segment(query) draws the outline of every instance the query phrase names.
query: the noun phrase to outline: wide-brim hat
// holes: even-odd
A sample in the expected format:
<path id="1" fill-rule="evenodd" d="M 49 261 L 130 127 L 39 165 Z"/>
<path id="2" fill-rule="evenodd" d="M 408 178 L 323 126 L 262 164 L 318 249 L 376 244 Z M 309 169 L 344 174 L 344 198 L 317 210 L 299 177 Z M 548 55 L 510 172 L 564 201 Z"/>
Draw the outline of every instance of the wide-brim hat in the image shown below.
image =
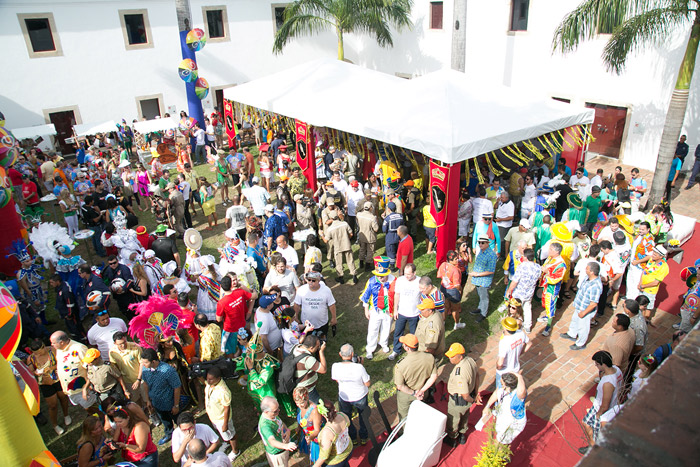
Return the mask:
<path id="1" fill-rule="evenodd" d="M 557 240 L 567 242 L 572 240 L 573 236 L 572 232 L 565 224 L 561 223 L 557 223 L 552 225 L 550 231 L 551 229 L 552 234 Z"/>
<path id="2" fill-rule="evenodd" d="M 618 215 L 614 217 L 616 217 L 620 226 L 624 230 L 629 234 L 634 234 L 634 224 L 629 218 L 627 215 Z"/>
<path id="3" fill-rule="evenodd" d="M 118 166 L 120 168 L 124 168 L 130 165 L 130 162 L 127 160 L 122 160 Z"/>
<path id="4" fill-rule="evenodd" d="M 199 231 L 193 228 L 189 228 L 184 232 L 183 240 L 187 248 L 191 250 L 198 250 L 202 247 L 203 241 L 202 237 Z"/>
<path id="5" fill-rule="evenodd" d="M 156 233 L 162 233 L 166 232 L 167 228 L 168 227 L 164 224 L 159 224 L 155 230 Z"/>
<path id="6" fill-rule="evenodd" d="M 390 267 L 391 261 L 389 257 L 383 256 L 375 256 L 373 259 L 375 264 L 375 268 L 373 274 L 377 276 L 385 276 L 390 274 Z"/>
<path id="7" fill-rule="evenodd" d="M 577 209 L 582 209 L 583 207 L 583 202 L 580 197 L 578 193 L 569 193 L 567 196 L 567 200 L 570 206 Z"/>

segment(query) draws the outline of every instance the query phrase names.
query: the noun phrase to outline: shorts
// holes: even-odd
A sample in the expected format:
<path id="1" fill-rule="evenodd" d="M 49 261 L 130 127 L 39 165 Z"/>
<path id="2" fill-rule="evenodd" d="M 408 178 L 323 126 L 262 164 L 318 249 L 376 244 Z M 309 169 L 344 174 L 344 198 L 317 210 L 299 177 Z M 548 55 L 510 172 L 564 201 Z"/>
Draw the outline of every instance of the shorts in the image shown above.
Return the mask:
<path id="1" fill-rule="evenodd" d="M 217 431 L 220 433 L 222 438 L 224 442 L 227 442 L 231 440 L 235 437 L 236 433 L 236 431 L 231 418 L 230 420 L 229 418 L 228 423 L 227 430 L 222 432 L 220 427 L 219 424 L 216 424 Z"/>
<path id="2" fill-rule="evenodd" d="M 72 405 L 80 406 L 85 409 L 89 408 L 95 404 L 97 400 L 96 394 L 93 392 L 89 393 L 87 400 L 82 397 L 82 392 L 78 392 L 68 396 L 70 401 Z"/>
<path id="3" fill-rule="evenodd" d="M 427 238 L 429 242 L 435 244 L 436 242 L 436 228 L 426 227 L 424 227 L 425 232 Z"/>
<path id="4" fill-rule="evenodd" d="M 57 382 L 50 385 L 39 385 L 41 395 L 45 398 L 51 397 L 62 391 L 61 383 Z"/>
<path id="5" fill-rule="evenodd" d="M 441 285 L 440 289 L 446 299 L 452 303 L 460 303 L 461 301 L 461 295 L 459 291 L 459 289 L 447 289 L 443 286 Z"/>
<path id="6" fill-rule="evenodd" d="M 192 191 L 192 196 L 194 200 L 195 201 L 199 204 L 201 204 L 201 197 L 199 192 L 197 191 Z"/>
<path id="7" fill-rule="evenodd" d="M 226 354 L 230 355 L 235 354 L 238 346 L 237 332 L 232 332 L 222 331 L 222 338 L 221 345 L 222 351 Z"/>
<path id="8" fill-rule="evenodd" d="M 240 175 L 238 174 L 232 174 L 232 181 L 234 186 L 239 184 L 240 180 Z"/>
<path id="9" fill-rule="evenodd" d="M 600 431 L 601 425 L 600 419 L 596 417 L 597 411 L 594 407 L 591 407 L 584 417 L 583 422 L 592 428 L 593 441 L 597 440 Z"/>

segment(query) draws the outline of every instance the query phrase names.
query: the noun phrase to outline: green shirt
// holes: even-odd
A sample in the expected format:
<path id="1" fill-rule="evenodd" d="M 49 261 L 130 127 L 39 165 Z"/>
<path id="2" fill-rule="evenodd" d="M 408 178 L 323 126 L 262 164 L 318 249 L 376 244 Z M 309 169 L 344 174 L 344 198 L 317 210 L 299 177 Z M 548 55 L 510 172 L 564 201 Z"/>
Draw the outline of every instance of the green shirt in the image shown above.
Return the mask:
<path id="1" fill-rule="evenodd" d="M 592 223 L 597 221 L 597 217 L 600 210 L 600 206 L 602 201 L 599 196 L 596 198 L 591 195 L 586 198 L 584 204 L 584 208 L 588 209 L 586 220 L 586 223 Z"/>
<path id="2" fill-rule="evenodd" d="M 169 179 L 168 179 L 161 177 L 158 182 L 159 186 L 161 190 L 165 190 L 165 189 L 169 182 Z"/>
<path id="3" fill-rule="evenodd" d="M 275 417 L 275 419 L 271 420 L 263 415 L 259 417 L 258 429 L 266 451 L 271 454 L 274 455 L 284 452 L 284 450 L 275 448 L 269 444 L 268 439 L 272 437 L 279 442 L 284 442 L 283 439 L 284 424 L 279 417 Z"/>

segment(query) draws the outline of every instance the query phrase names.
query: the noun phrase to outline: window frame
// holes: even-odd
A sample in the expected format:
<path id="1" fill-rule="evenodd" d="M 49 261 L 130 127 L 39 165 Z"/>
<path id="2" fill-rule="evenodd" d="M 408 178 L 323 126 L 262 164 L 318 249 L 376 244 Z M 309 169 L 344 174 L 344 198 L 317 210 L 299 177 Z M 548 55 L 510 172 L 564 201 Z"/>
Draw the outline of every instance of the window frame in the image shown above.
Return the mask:
<path id="1" fill-rule="evenodd" d="M 278 29 L 276 17 L 276 9 L 279 8 L 285 8 L 291 4 L 292 3 L 288 2 L 286 3 L 273 3 L 270 5 L 271 7 L 272 22 L 273 28 L 273 34 L 276 34 Z"/>
<path id="2" fill-rule="evenodd" d="M 429 12 L 429 30 L 440 31 L 444 30 L 444 1 L 440 0 L 430 1 L 429 3 L 430 7 Z M 442 9 L 441 14 L 440 27 L 435 27 L 433 23 L 433 8 L 437 6 L 439 3 Z"/>
<path id="3" fill-rule="evenodd" d="M 40 58 L 64 56 L 61 43 L 54 19 L 53 13 L 17 13 L 18 20 L 20 24 L 21 31 L 25 41 L 29 58 Z M 33 47 L 26 22 L 27 19 L 44 19 L 48 20 L 49 27 L 54 45 L 54 50 L 36 52 Z"/>
<path id="4" fill-rule="evenodd" d="M 148 15 L 148 9 L 132 9 L 124 10 L 120 9 L 118 12 L 126 51 L 127 50 L 140 50 L 154 47 L 154 42 L 149 20 Z M 140 44 L 130 44 L 125 20 L 125 15 L 139 15 L 139 14 L 143 16 L 144 25 L 147 40 L 146 43 Z"/>
<path id="5" fill-rule="evenodd" d="M 530 0 L 511 0 L 510 9 L 510 16 L 508 26 L 508 33 L 524 33 L 528 32 L 529 20 L 530 10 L 529 12 L 530 4 Z M 514 29 L 514 22 L 516 13 L 515 8 L 516 4 L 519 5 L 524 1 L 528 2 L 527 3 L 527 16 L 525 20 L 526 24 L 524 29 Z"/>
<path id="6" fill-rule="evenodd" d="M 163 93 L 159 93 L 155 94 L 151 94 L 147 95 L 135 96 L 136 108 L 139 120 L 144 118 L 141 105 L 141 101 L 157 99 L 158 101 L 159 112 L 161 117 L 165 114 L 165 107 Z"/>
<path id="7" fill-rule="evenodd" d="M 207 39 L 207 43 L 228 42 L 231 40 L 229 30 L 228 18 L 226 5 L 217 5 L 215 6 L 203 6 L 202 9 L 203 24 Z M 221 10 L 224 36 L 220 37 L 212 37 L 210 33 L 207 12 L 212 11 L 216 11 Z"/>

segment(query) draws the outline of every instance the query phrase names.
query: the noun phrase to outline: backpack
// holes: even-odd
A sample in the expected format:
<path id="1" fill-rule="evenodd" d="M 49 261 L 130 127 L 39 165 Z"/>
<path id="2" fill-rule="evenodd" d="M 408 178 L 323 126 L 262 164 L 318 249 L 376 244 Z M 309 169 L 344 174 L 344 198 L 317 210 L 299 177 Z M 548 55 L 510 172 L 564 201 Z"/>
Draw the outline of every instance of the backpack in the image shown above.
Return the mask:
<path id="1" fill-rule="evenodd" d="M 291 350 L 289 355 L 283 360 L 278 377 L 278 385 L 277 389 L 279 393 L 289 394 L 296 388 L 297 380 L 295 376 L 298 363 L 306 357 L 310 355 L 303 351 L 300 355 L 294 357 L 294 352 L 300 346 L 296 345 Z"/>
<path id="2" fill-rule="evenodd" d="M 665 360 L 672 352 L 671 344 L 667 343 L 659 347 L 661 350 L 661 356 L 658 363 L 659 364 Z"/>

